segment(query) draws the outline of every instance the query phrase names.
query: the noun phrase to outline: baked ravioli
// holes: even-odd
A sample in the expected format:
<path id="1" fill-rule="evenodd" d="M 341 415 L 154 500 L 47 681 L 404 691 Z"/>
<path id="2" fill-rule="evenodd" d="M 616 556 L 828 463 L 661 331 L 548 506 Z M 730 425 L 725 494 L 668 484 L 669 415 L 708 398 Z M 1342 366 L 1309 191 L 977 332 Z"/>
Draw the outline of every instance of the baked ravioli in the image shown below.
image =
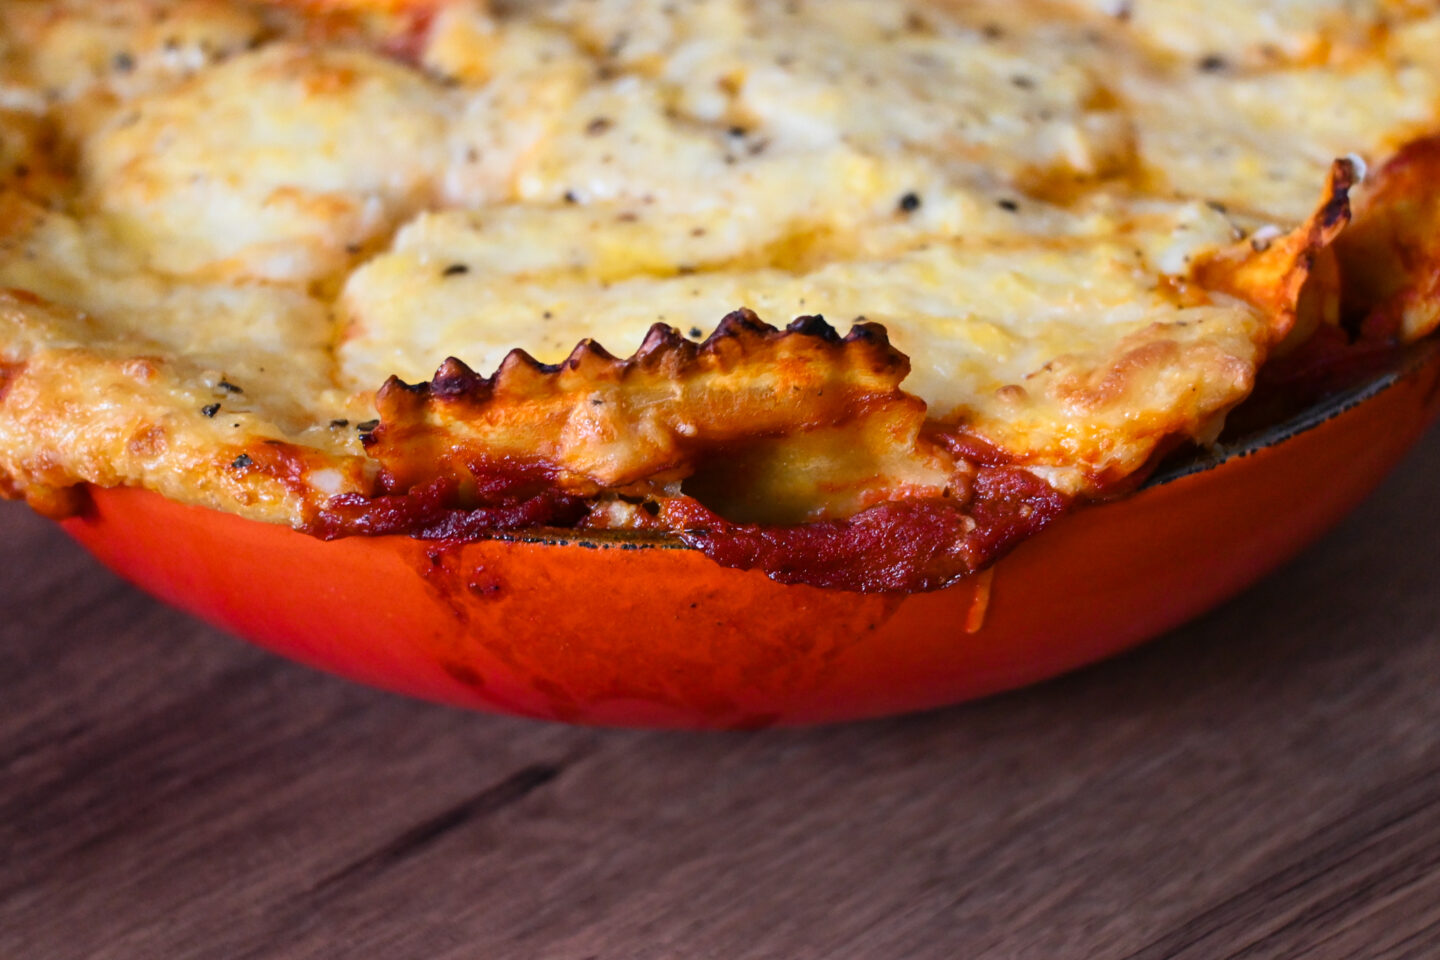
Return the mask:
<path id="1" fill-rule="evenodd" d="M 782 581 L 864 591 L 927 591 L 976 571 L 1071 508 L 1131 490 L 1176 445 L 1211 443 L 1267 364 L 1304 362 L 1412 342 L 1440 323 L 1440 47 L 1440 3 L 1426 0 L 322 0 L 7 0 L 0 4 L 0 491 L 55 514 L 84 508 L 84 485 L 127 486 L 315 534 L 475 538 L 557 527 L 679 537 L 725 565 L 760 569 Z"/>

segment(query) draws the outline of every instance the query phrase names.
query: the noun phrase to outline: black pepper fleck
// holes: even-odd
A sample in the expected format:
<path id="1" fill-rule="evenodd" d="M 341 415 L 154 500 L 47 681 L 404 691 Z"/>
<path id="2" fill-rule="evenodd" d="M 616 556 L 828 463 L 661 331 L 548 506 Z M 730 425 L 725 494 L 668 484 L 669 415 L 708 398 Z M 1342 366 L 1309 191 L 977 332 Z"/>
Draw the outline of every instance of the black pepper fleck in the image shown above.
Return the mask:
<path id="1" fill-rule="evenodd" d="M 112 64 L 115 70 L 122 73 L 127 73 L 133 70 L 136 64 L 133 55 L 128 52 L 123 51 L 113 55 Z"/>
<path id="2" fill-rule="evenodd" d="M 244 393 L 242 388 L 225 380 L 221 380 L 217 385 L 217 389 L 227 393 L 236 394 L 240 394 Z"/>
<path id="3" fill-rule="evenodd" d="M 1199 69 L 1204 72 L 1218 72 L 1224 70 L 1229 65 L 1223 56 L 1216 54 L 1211 54 L 1202 58 L 1198 64 Z"/>
<path id="4" fill-rule="evenodd" d="M 703 335 L 703 331 L 698 327 L 691 327 L 688 332 L 688 336 L 693 339 L 700 339 Z"/>
<path id="5" fill-rule="evenodd" d="M 447 277 L 462 275 L 468 273 L 469 269 L 467 265 L 460 263 L 456 263 L 448 266 L 442 271 L 442 276 Z"/>
<path id="6" fill-rule="evenodd" d="M 255 461 L 247 454 L 241 454 L 231 464 L 231 469 L 244 469 L 253 465 Z"/>
<path id="7" fill-rule="evenodd" d="M 369 433 L 375 430 L 379 425 L 380 421 L 377 419 L 372 419 L 355 424 L 357 431 L 363 433 Z"/>
<path id="8" fill-rule="evenodd" d="M 1008 212 L 1018 212 L 1019 208 L 1018 202 L 1012 199 L 1005 198 L 997 201 L 997 206 L 1002 209 Z"/>
<path id="9" fill-rule="evenodd" d="M 201 408 L 201 413 L 208 418 L 212 418 L 220 411 L 221 404 L 217 402 L 206 405 Z"/>
<path id="10" fill-rule="evenodd" d="M 348 419 L 340 418 L 342 419 L 335 419 L 330 421 L 330 428 L 343 428 L 349 425 Z"/>
<path id="11" fill-rule="evenodd" d="M 568 204 L 579 204 L 579 198 L 573 190 L 567 190 L 563 195 L 564 202 Z"/>
<path id="12" fill-rule="evenodd" d="M 908 192 L 901 197 L 898 206 L 901 212 L 907 213 L 911 213 L 920 208 L 922 202 L 920 196 L 914 192 Z"/>
<path id="13" fill-rule="evenodd" d="M 602 116 L 591 119 L 586 127 L 586 134 L 592 136 L 597 136 L 602 134 L 609 130 L 613 125 L 612 121 L 605 117 Z"/>

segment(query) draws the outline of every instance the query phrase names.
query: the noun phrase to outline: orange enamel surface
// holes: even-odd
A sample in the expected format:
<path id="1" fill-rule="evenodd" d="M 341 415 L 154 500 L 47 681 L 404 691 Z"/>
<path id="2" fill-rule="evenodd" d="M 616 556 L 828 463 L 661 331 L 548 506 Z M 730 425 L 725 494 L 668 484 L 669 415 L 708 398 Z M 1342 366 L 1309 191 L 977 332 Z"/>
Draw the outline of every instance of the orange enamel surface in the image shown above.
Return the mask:
<path id="1" fill-rule="evenodd" d="M 356 680 L 447 703 L 570 722 L 687 727 L 735 727 L 835 721 L 938 706 L 1027 684 L 1105 657 L 1179 624 L 1248 585 L 1302 548 L 1359 501 L 1415 440 L 1440 403 L 1440 366 L 1433 357 L 1425 366 L 1358 406 L 1288 440 L 1113 503 L 1067 517 L 1001 561 L 992 572 L 939 592 L 902 597 L 851 594 L 774 583 L 761 574 L 718 567 L 696 551 L 655 546 L 482 542 L 451 546 L 390 536 L 329 541 L 124 489 L 94 490 L 95 510 L 64 525 L 104 563 L 156 595 L 276 652 Z"/>

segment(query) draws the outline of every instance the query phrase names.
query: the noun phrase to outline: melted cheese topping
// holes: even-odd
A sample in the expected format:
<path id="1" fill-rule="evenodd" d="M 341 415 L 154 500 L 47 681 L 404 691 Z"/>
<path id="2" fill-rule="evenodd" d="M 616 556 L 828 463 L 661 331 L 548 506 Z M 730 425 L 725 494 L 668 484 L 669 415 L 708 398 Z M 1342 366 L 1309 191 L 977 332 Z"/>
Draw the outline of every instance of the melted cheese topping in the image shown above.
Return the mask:
<path id="1" fill-rule="evenodd" d="M 605 0 L 315 4 L 213 0 L 14 0 L 0 8 L 0 286 L 15 290 L 0 308 L 0 474 L 18 491 L 84 481 L 146 485 L 175 497 L 298 525 L 335 492 L 375 493 L 375 471 L 353 427 L 373 417 L 374 392 L 390 375 L 423 382 L 448 355 L 488 373 L 515 347 L 555 364 L 587 337 L 623 357 L 659 322 L 698 341 L 738 307 L 782 327 L 798 314 L 879 323 L 912 363 L 902 388 L 925 403 L 929 420 L 986 441 L 1068 493 L 1087 494 L 1140 467 L 1168 436 L 1211 437 L 1294 317 L 1199 282 L 1194 266 L 1241 242 L 1259 249 L 1301 225 L 1322 200 L 1333 159 L 1350 153 L 1374 164 L 1438 123 L 1440 99 L 1440 13 L 1420 0 L 976 0 L 792 2 Z M 769 473 L 754 485 L 812 519 L 918 489 L 913 477 L 966 468 L 933 450 L 898 455 L 861 443 L 865 463 L 836 466 L 838 444 L 827 440 L 823 469 L 864 479 L 868 493 L 828 499 L 794 449 L 771 458 L 805 479 L 803 498 Z M 283 448 L 283 469 L 260 453 Z"/>

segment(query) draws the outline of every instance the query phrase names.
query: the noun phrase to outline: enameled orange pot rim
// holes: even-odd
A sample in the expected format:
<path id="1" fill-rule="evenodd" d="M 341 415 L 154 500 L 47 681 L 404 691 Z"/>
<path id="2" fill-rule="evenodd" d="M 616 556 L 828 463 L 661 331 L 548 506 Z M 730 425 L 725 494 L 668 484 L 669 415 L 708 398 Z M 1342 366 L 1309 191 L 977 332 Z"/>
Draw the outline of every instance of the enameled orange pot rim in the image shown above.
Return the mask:
<path id="1" fill-rule="evenodd" d="M 296 531 L 126 488 L 93 490 L 93 510 L 64 522 L 66 529 L 111 568 L 160 598 L 277 653 L 370 685 L 454 705 L 572 723 L 679 728 L 731 728 L 835 722 L 936 707 L 1023 686 L 1102 659 L 1173 628 L 1257 581 L 1320 535 L 1371 491 L 1440 410 L 1440 351 L 1427 349 L 1283 425 L 1219 450 L 1210 465 L 1160 477 L 1132 496 L 1072 512 L 986 570 L 942 590 L 906 595 L 857 593 L 778 583 L 758 571 L 723 567 L 677 542 L 543 530 L 464 542 L 424 541 L 400 535 L 322 540 Z"/>

